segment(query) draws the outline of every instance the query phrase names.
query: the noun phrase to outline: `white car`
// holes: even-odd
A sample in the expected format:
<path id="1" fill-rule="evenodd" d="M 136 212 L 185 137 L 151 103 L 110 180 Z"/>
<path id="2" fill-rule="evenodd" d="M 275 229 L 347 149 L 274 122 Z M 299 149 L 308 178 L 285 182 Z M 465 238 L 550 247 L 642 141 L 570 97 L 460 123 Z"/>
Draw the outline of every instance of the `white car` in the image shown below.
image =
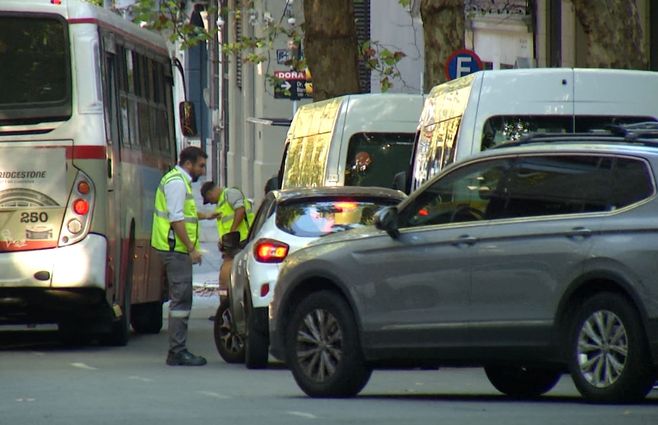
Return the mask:
<path id="1" fill-rule="evenodd" d="M 404 193 L 396 190 L 376 187 L 324 187 L 320 188 L 282 190 L 269 192 L 260 207 L 252 224 L 247 245 L 234 257 L 228 289 L 228 299 L 223 299 L 215 317 L 215 343 L 220 354 L 226 362 L 236 363 L 244 361 L 248 368 L 262 368 L 267 366 L 269 342 L 268 331 L 268 308 L 278 276 L 280 264 L 288 255 L 325 235 L 372 224 L 375 212 L 383 207 L 397 204 L 407 197 Z"/>

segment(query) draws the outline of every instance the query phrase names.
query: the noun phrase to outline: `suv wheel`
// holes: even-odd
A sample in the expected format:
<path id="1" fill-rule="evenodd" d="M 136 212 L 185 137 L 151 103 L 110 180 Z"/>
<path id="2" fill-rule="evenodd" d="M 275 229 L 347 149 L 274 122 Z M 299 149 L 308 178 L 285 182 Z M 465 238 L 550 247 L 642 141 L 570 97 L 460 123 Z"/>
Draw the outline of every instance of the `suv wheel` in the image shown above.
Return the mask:
<path id="1" fill-rule="evenodd" d="M 600 293 L 587 300 L 577 315 L 576 321 L 571 333 L 569 366 L 571 374 L 577 388 L 586 399 L 593 402 L 631 402 L 643 399 L 651 389 L 654 382 L 654 371 L 651 365 L 648 349 L 639 315 L 626 299 L 614 293 Z"/>
<path id="2" fill-rule="evenodd" d="M 359 341 L 357 328 L 351 310 L 345 301 L 336 293 L 329 291 L 321 291 L 312 294 L 304 299 L 294 310 L 286 334 L 286 359 L 297 383 L 306 394 L 312 397 L 350 397 L 356 395 L 367 383 L 371 374 L 371 369 L 365 365 Z"/>
<path id="3" fill-rule="evenodd" d="M 244 342 L 241 336 L 236 333 L 233 325 L 233 321 L 229 305 L 228 297 L 223 297 L 215 314 L 213 331 L 215 344 L 220 356 L 228 363 L 243 363 L 245 358 Z"/>
<path id="4" fill-rule="evenodd" d="M 551 390 L 557 383 L 563 373 L 550 369 L 525 367 L 521 366 L 486 366 L 485 371 L 487 376 L 492 385 L 499 391 L 509 396 L 517 398 L 530 398 L 539 396 Z"/>
<path id="5" fill-rule="evenodd" d="M 267 316 L 267 308 L 262 308 L 256 309 L 252 307 L 246 307 L 246 320 L 247 332 L 245 338 L 245 364 L 248 369 L 260 369 L 268 367 L 268 355 L 269 341 L 268 334 L 259 329 L 258 324 L 266 324 L 268 319 Z"/>

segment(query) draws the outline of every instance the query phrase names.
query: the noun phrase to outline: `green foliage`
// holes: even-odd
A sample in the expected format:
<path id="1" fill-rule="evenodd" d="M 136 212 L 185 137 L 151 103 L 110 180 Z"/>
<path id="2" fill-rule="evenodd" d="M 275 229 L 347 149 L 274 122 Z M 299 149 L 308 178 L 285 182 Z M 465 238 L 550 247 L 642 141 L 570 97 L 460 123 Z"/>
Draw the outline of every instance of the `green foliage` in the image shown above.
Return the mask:
<path id="1" fill-rule="evenodd" d="M 205 28 L 194 25 L 190 23 L 190 18 L 181 7 L 181 2 L 177 0 L 161 0 L 158 8 L 156 6 L 156 0 L 139 0 L 133 7 L 134 20 L 137 22 L 145 22 L 148 28 L 166 34 L 172 42 L 180 41 L 183 48 L 188 48 L 209 40 L 213 36 Z M 215 9 L 209 9 L 212 13 Z"/>
<path id="2" fill-rule="evenodd" d="M 370 70 L 378 73 L 380 77 L 380 87 L 383 92 L 388 91 L 393 85 L 393 80 L 401 78 L 401 75 L 397 65 L 406 55 L 403 51 L 391 51 L 380 43 L 376 41 L 365 41 L 359 45 L 359 54 L 362 60 Z"/>
<path id="3" fill-rule="evenodd" d="M 102 6 L 103 4 L 103 0 L 84 0 L 90 3 L 98 6 Z"/>
<path id="4" fill-rule="evenodd" d="M 134 21 L 144 22 L 148 28 L 162 32 L 167 35 L 172 42 L 180 42 L 183 48 L 186 49 L 211 39 L 213 35 L 204 28 L 190 24 L 190 16 L 184 11 L 180 0 L 160 0 L 158 7 L 156 0 L 138 0 L 133 7 Z M 269 53 L 274 47 L 274 42 L 282 37 L 287 39 L 292 51 L 291 59 L 286 62 L 290 69 L 300 71 L 306 69 L 306 63 L 302 55 L 295 54 L 302 43 L 303 34 L 298 27 L 290 28 L 275 22 L 270 21 L 263 23 L 261 36 L 244 37 L 234 42 L 222 44 L 222 51 L 228 54 L 240 55 L 244 62 L 257 64 L 269 59 Z M 380 75 L 380 83 L 382 91 L 388 91 L 393 85 L 393 81 L 401 76 L 396 64 L 406 55 L 400 51 L 392 51 L 375 41 L 366 41 L 359 46 L 359 53 L 366 66 Z M 225 8 L 218 9 L 206 9 L 210 13 L 218 13 L 225 22 L 229 23 L 229 16 L 236 20 L 243 19 L 242 14 L 249 13 L 253 5 L 249 2 L 242 11 Z M 271 84 L 281 83 L 272 77 L 267 77 Z M 411 0 L 400 0 L 401 5 L 409 4 Z M 87 0 L 94 2 L 102 2 L 102 0 Z"/>

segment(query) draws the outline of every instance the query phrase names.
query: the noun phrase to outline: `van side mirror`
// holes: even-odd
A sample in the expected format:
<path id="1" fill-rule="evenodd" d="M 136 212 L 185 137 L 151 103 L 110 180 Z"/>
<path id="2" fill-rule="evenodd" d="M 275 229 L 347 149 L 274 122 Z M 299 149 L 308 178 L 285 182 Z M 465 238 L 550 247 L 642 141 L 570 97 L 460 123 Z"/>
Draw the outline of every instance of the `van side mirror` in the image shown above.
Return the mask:
<path id="1" fill-rule="evenodd" d="M 389 206 L 384 208 L 380 210 L 375 214 L 374 220 L 375 228 L 386 231 L 392 238 L 397 238 L 400 233 L 398 229 L 398 212 L 397 207 L 393 206 Z"/>
<path id="2" fill-rule="evenodd" d="M 192 137 L 197 136 L 196 119 L 195 110 L 193 102 L 188 101 L 184 101 L 179 103 L 179 114 L 181 130 L 183 135 L 187 137 Z"/>
<path id="3" fill-rule="evenodd" d="M 406 171 L 402 171 L 394 174 L 393 184 L 393 188 L 401 191 L 409 195 L 410 188 L 408 184 L 408 177 Z"/>

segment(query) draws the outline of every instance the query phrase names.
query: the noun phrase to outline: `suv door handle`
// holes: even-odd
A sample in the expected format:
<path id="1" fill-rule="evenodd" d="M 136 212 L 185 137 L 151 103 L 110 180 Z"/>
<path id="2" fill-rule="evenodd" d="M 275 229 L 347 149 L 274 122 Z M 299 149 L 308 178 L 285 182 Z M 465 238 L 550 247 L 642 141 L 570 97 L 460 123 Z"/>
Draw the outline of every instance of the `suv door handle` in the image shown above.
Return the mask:
<path id="1" fill-rule="evenodd" d="M 591 236 L 592 232 L 591 230 L 585 227 L 576 227 L 571 230 L 571 231 L 567 233 L 567 236 L 571 238 L 587 238 Z"/>
<path id="2" fill-rule="evenodd" d="M 475 244 L 478 240 L 476 237 L 468 235 L 461 235 L 451 243 L 455 246 L 457 246 L 466 245 L 471 246 Z"/>

